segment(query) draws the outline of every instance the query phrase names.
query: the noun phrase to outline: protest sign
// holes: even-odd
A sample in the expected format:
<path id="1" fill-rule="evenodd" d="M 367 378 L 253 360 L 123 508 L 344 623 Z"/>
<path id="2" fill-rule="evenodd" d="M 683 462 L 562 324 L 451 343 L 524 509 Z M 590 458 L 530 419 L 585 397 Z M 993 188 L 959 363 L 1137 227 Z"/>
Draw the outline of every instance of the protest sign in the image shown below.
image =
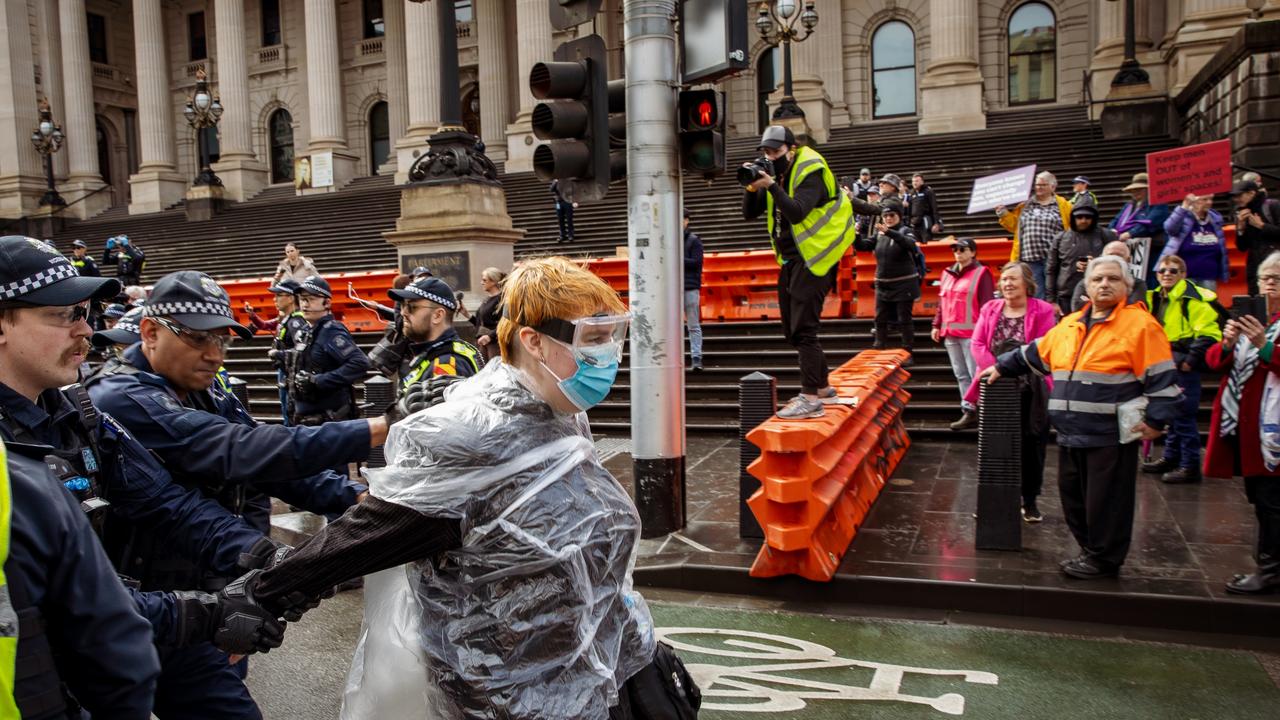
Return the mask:
<path id="1" fill-rule="evenodd" d="M 1149 202 L 1155 204 L 1179 202 L 1188 194 L 1205 195 L 1230 191 L 1232 186 L 1232 172 L 1230 139 L 1176 148 L 1148 154 L 1146 158 L 1149 183 Z"/>
<path id="2" fill-rule="evenodd" d="M 1126 243 L 1131 257 L 1129 268 L 1132 276 L 1138 284 L 1145 284 L 1151 251 L 1151 238 L 1145 237 L 1130 238 Z"/>
<path id="3" fill-rule="evenodd" d="M 971 214 L 1001 206 L 1011 206 L 1023 202 L 1030 196 L 1036 171 L 1037 165 L 1030 165 L 1020 168 L 975 179 L 967 214 Z"/>

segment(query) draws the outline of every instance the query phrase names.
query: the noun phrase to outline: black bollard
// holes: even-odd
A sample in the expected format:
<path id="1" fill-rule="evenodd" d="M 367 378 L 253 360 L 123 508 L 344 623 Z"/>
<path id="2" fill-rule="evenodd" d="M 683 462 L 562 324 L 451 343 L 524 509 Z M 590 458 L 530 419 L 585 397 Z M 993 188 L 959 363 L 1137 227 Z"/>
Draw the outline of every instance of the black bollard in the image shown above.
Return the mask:
<path id="1" fill-rule="evenodd" d="M 239 401 L 247 412 L 249 409 L 249 402 L 248 385 L 246 381 L 237 377 L 229 377 L 229 384 L 232 395 Z"/>
<path id="2" fill-rule="evenodd" d="M 993 384 L 980 383 L 978 463 L 978 498 L 975 546 L 980 549 L 1021 551 L 1021 524 L 1020 513 L 1022 468 L 1022 428 L 1027 419 L 1021 417 L 1021 402 L 1019 382 L 1005 378 Z"/>
<path id="3" fill-rule="evenodd" d="M 742 538 L 764 539 L 763 531 L 747 504 L 747 500 L 760 486 L 760 482 L 747 472 L 747 467 L 762 454 L 759 449 L 747 440 L 747 434 L 774 415 L 777 409 L 776 378 L 760 372 L 755 372 L 740 379 L 739 403 L 740 409 L 740 423 L 739 531 Z"/>
<path id="4" fill-rule="evenodd" d="M 395 399 L 394 385 L 390 379 L 380 375 L 375 375 L 364 382 L 364 404 L 367 414 L 374 416 L 382 415 Z M 386 465 L 383 445 L 379 445 L 371 449 L 366 465 L 371 468 L 382 467 Z"/>

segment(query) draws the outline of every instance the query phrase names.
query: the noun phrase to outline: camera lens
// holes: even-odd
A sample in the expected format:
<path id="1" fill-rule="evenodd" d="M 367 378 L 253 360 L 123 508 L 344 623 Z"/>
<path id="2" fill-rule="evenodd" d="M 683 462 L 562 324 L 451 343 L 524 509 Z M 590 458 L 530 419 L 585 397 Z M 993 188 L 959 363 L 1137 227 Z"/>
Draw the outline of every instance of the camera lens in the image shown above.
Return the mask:
<path id="1" fill-rule="evenodd" d="M 744 186 L 748 185 L 756 179 L 758 172 L 754 167 L 739 166 L 736 172 L 736 178 L 739 183 Z"/>

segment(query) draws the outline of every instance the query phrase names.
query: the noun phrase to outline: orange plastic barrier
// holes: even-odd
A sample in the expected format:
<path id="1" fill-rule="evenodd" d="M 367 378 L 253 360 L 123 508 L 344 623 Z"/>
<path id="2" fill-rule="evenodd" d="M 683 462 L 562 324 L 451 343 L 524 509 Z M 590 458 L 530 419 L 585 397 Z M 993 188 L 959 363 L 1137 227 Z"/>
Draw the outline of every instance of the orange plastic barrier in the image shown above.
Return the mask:
<path id="1" fill-rule="evenodd" d="M 761 455 L 746 469 L 763 483 L 747 502 L 765 533 L 765 542 L 749 573 L 755 578 L 794 574 L 813 580 L 829 581 L 876 497 L 911 444 L 900 417 L 910 395 L 903 389 L 910 374 L 900 366 L 908 356 L 903 350 L 864 351 L 830 374 L 830 381 L 840 397 L 851 400 L 852 404 L 827 405 L 824 417 L 804 420 L 784 420 L 774 417 L 749 432 L 746 439 L 761 448 Z"/>
<path id="2" fill-rule="evenodd" d="M 397 274 L 395 270 L 376 271 L 323 275 L 331 287 L 333 294 L 331 306 L 334 316 L 354 332 L 381 332 L 386 324 L 372 312 L 363 308 L 348 296 L 348 283 L 354 286 L 358 294 L 363 298 L 387 305 L 391 304 L 386 294 Z M 238 321 L 251 328 L 247 313 L 242 308 L 247 301 L 263 319 L 271 319 L 277 315 L 269 288 L 271 284 L 270 278 L 222 281 L 218 282 L 229 293 L 232 307 Z"/>

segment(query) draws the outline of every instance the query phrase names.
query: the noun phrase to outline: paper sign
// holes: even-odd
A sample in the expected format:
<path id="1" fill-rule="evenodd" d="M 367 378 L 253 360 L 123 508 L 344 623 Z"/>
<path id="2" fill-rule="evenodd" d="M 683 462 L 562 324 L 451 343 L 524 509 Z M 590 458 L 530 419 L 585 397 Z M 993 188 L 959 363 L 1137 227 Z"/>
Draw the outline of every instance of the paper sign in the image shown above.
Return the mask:
<path id="1" fill-rule="evenodd" d="M 1151 251 L 1151 238 L 1141 237 L 1132 238 L 1126 242 L 1131 258 L 1129 267 L 1132 276 L 1139 284 L 1145 284 Z"/>
<path id="2" fill-rule="evenodd" d="M 317 188 L 333 186 L 334 182 L 333 165 L 333 156 L 332 152 L 322 152 L 311 155 L 312 169 L 312 187 Z"/>
<path id="3" fill-rule="evenodd" d="M 1031 193 L 1037 166 L 1030 165 L 1020 168 L 975 179 L 967 214 L 993 209 L 1000 206 L 1012 206 L 1027 200 Z"/>
<path id="4" fill-rule="evenodd" d="M 1149 202 L 1154 204 L 1180 202 L 1189 193 L 1200 195 L 1229 192 L 1232 186 L 1231 140 L 1221 140 L 1147 154 L 1146 158 L 1149 183 Z"/>

